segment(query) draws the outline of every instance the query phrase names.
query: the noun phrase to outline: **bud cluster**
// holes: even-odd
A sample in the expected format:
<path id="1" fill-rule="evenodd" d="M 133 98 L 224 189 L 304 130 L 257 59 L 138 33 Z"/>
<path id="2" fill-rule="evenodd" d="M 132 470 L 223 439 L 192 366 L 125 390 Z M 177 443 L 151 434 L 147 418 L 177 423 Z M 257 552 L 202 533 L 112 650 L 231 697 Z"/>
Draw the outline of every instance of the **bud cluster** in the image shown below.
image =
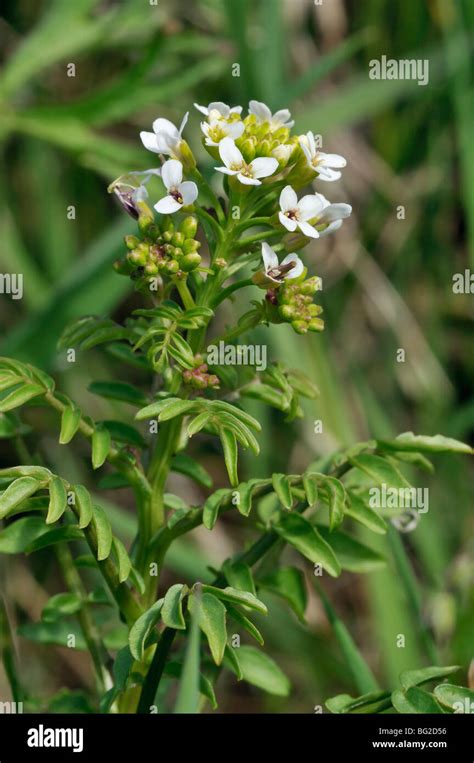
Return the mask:
<path id="1" fill-rule="evenodd" d="M 183 371 L 182 376 L 184 382 L 195 389 L 200 390 L 211 388 L 218 388 L 220 383 L 218 377 L 214 374 L 208 373 L 208 367 L 206 363 L 204 363 L 201 355 L 196 355 L 195 360 L 196 366 L 190 370 L 187 369 Z"/>
<path id="2" fill-rule="evenodd" d="M 304 334 L 310 331 L 322 331 L 324 327 L 324 321 L 318 317 L 322 311 L 322 307 L 313 302 L 313 295 L 320 289 L 321 283 L 319 277 L 313 277 L 300 282 L 284 281 L 276 293 L 276 298 L 278 305 L 278 313 L 283 322 L 289 322 L 297 334 Z"/>
<path id="3" fill-rule="evenodd" d="M 258 157 L 275 157 L 278 161 L 280 170 L 286 167 L 294 152 L 295 156 L 300 153 L 297 136 L 290 137 L 290 128 L 282 126 L 277 129 L 273 129 L 269 122 L 259 123 L 253 114 L 249 114 L 243 121 L 245 130 L 240 138 L 235 143 L 242 153 L 245 161 L 249 163 Z"/>
<path id="4" fill-rule="evenodd" d="M 161 276 L 177 276 L 194 270 L 201 264 L 201 257 L 198 251 L 202 244 L 195 238 L 197 230 L 197 219 L 193 216 L 187 216 L 177 227 L 170 218 L 163 218 L 159 225 L 150 218 L 139 219 L 139 225 L 142 234 L 140 238 L 133 235 L 126 236 L 125 241 L 128 251 L 125 259 L 116 263 L 116 271 L 129 275 L 134 279 Z"/>

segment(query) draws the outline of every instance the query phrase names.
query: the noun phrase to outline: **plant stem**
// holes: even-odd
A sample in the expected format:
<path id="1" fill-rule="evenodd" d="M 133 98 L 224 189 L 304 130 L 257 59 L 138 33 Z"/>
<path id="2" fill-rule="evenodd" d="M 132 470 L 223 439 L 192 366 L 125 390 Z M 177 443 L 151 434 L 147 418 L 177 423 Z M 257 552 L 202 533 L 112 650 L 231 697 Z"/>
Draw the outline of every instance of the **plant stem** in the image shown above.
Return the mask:
<path id="1" fill-rule="evenodd" d="M 326 614 L 340 647 L 347 666 L 353 678 L 358 691 L 363 694 L 379 690 L 379 686 L 371 670 L 361 654 L 345 625 L 337 615 L 330 602 L 319 581 L 315 579 L 314 584 L 323 604 Z"/>
<path id="2" fill-rule="evenodd" d="M 428 658 L 431 664 L 435 665 L 439 664 L 439 659 L 436 646 L 429 629 L 423 617 L 421 596 L 418 583 L 412 568 L 408 555 L 398 532 L 390 523 L 389 525 L 387 536 L 392 553 L 408 603 L 419 628 L 419 635 Z"/>
<path id="3" fill-rule="evenodd" d="M 251 278 L 247 278 L 236 282 L 221 290 L 219 292 L 215 297 L 211 303 L 212 310 L 214 309 L 222 302 L 230 296 L 234 292 L 248 286 L 253 286 L 254 284 Z"/>
<path id="4" fill-rule="evenodd" d="M 156 694 L 172 644 L 177 633 L 176 629 L 166 627 L 162 633 L 154 654 L 151 664 L 144 682 L 138 705 L 137 712 L 139 714 L 147 713 L 155 698 Z"/>
<path id="5" fill-rule="evenodd" d="M 112 661 L 104 646 L 88 609 L 87 594 L 73 560 L 71 553 L 67 544 L 59 544 L 56 550 L 58 561 L 69 590 L 79 598 L 82 604 L 81 610 L 76 614 L 94 665 L 99 692 L 104 693 L 113 683 L 112 679 L 106 664 L 112 665 Z"/>

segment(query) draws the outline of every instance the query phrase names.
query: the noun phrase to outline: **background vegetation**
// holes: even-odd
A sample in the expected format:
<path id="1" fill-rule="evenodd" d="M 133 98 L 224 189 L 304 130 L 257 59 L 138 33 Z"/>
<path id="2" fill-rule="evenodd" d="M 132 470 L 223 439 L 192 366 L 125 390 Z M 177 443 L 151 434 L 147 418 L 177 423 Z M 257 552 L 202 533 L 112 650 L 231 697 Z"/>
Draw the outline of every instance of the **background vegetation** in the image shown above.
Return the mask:
<path id="1" fill-rule="evenodd" d="M 256 97 L 274 108 L 290 106 L 299 130 L 323 134 L 325 150 L 343 154 L 349 160 L 342 181 L 320 188 L 332 201 L 349 201 L 355 210 L 338 234 L 307 246 L 306 256 L 324 281 L 325 333 L 297 338 L 288 326 L 270 327 L 254 339 L 269 345 L 269 355 L 310 372 L 321 391 L 319 400 L 306 404 L 304 420 L 290 424 L 261 405 L 251 409 L 264 419 L 260 459 L 248 459 L 242 479 L 279 471 L 300 472 L 314 459 L 369 436 L 389 437 L 401 431 L 448 435 L 469 442 L 474 426 L 472 329 L 473 295 L 452 294 L 452 275 L 474 265 L 474 121 L 471 56 L 474 10 L 469 0 L 433 0 L 429 2 L 324 0 L 321 6 L 307 0 L 160 0 L 155 7 L 144 0 L 5 1 L 0 30 L 4 59 L 0 82 L 2 184 L 0 271 L 25 274 L 25 294 L 20 302 L 3 295 L 0 301 L 0 354 L 27 360 L 60 377 L 60 386 L 96 417 L 106 419 L 118 408 L 86 391 L 91 377 L 110 379 L 111 365 L 99 350 L 80 355 L 72 367 L 55 346 L 64 324 L 78 315 L 110 313 L 119 318 L 139 303 L 128 282 L 111 269 L 130 225 L 105 189 L 109 182 L 124 171 L 149 167 L 151 155 L 142 148 L 137 134 L 160 115 L 178 122 L 194 101 L 222 100 L 235 105 Z M 464 457 L 438 456 L 436 475 L 421 478 L 430 489 L 430 511 L 404 540 L 415 565 L 417 579 L 412 582 L 424 622 L 434 630 L 439 649 L 438 664 L 461 664 L 466 672 L 472 657 L 474 555 L 472 501 L 472 467 Z M 270 652 L 293 681 L 290 699 L 270 698 L 227 677 L 219 692 L 222 712 L 310 712 L 328 696 L 354 688 L 316 592 L 312 595 L 305 627 L 273 598 L 270 617 L 261 624 Z M 428 664 L 412 602 L 407 601 L 385 537 L 378 544 L 389 560 L 388 568 L 365 576 L 346 573 L 326 585 L 334 605 L 383 686 L 396 686 L 399 670 Z M 173 552 L 163 584 L 209 578 L 208 565 L 216 565 L 243 541 L 241 525 L 235 515 L 221 520 L 212 534 L 202 528 Z M 1 586 L 17 624 L 37 619 L 47 598 L 61 588 L 54 565 L 38 554 L 31 563 L 0 561 Z M 21 674 L 53 693 L 58 687 L 85 688 L 93 682 L 87 657 L 67 649 L 47 650 L 20 638 Z M 34 410 L 29 421 L 39 433 L 33 443 L 72 482 L 84 480 L 86 452 L 79 443 L 64 449 L 48 431 L 49 412 Z M 412 81 L 373 81 L 368 78 L 369 60 L 381 57 L 430 59 L 430 82 L 425 88 Z M 114 529 L 127 542 L 136 526 L 128 490 L 107 492 Z M 227 484 L 217 451 L 198 453 L 218 484 Z M 174 476 L 171 489 L 194 504 L 203 498 L 188 480 Z M 0 466 L 18 462 L 10 439 L 0 439 Z M 186 134 L 193 147 L 199 146 L 198 115 L 194 110 Z M 406 648 L 396 648 L 396 634 L 406 634 Z M 323 434 L 313 433 L 316 419 L 323 420 Z M 232 63 L 240 63 L 241 77 L 232 77 Z M 76 77 L 67 77 L 67 63 L 75 63 Z M 76 220 L 66 217 L 69 205 L 75 205 Z M 405 349 L 405 363 L 395 360 L 399 348 Z M 396 217 L 399 205 L 405 206 L 405 220 Z M 0 697 L 8 691 L 0 673 Z"/>

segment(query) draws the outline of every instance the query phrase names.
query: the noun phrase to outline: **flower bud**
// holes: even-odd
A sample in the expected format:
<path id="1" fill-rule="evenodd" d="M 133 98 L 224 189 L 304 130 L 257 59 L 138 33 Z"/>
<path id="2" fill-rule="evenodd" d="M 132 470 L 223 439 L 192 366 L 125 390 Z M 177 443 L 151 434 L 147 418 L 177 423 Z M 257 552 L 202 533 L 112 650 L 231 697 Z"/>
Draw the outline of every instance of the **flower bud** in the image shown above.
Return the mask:
<path id="1" fill-rule="evenodd" d="M 189 238 L 184 241 L 183 247 L 182 247 L 185 254 L 189 254 L 195 252 L 201 247 L 201 243 L 193 238 Z"/>
<path id="2" fill-rule="evenodd" d="M 185 239 L 185 237 L 184 233 L 178 231 L 174 233 L 172 239 L 171 243 L 175 246 L 177 247 L 181 247 L 184 243 Z"/>
<path id="3" fill-rule="evenodd" d="M 179 229 L 184 235 L 184 239 L 194 239 L 197 232 L 198 223 L 196 217 L 190 215 L 185 218 L 182 222 Z"/>
<path id="4" fill-rule="evenodd" d="M 124 239 L 126 245 L 129 250 L 132 250 L 136 248 L 140 243 L 140 241 L 137 236 L 131 235 L 127 235 Z"/>
<path id="5" fill-rule="evenodd" d="M 180 267 L 178 261 L 174 259 L 167 261 L 165 268 L 168 273 L 173 274 L 177 273 Z"/>
<path id="6" fill-rule="evenodd" d="M 192 151 L 188 144 L 185 140 L 181 140 L 179 144 L 177 157 L 182 163 L 185 171 L 191 171 L 196 168 L 196 161 Z"/>
<path id="7" fill-rule="evenodd" d="M 184 272 L 189 272 L 193 270 L 200 265 L 202 257 L 197 253 L 191 253 L 185 255 L 182 259 L 180 264 L 181 268 Z"/>
<path id="8" fill-rule="evenodd" d="M 139 230 L 143 233 L 147 233 L 150 227 L 154 222 L 154 216 L 152 211 L 144 201 L 135 203 L 139 214 L 138 219 L 138 224 Z"/>

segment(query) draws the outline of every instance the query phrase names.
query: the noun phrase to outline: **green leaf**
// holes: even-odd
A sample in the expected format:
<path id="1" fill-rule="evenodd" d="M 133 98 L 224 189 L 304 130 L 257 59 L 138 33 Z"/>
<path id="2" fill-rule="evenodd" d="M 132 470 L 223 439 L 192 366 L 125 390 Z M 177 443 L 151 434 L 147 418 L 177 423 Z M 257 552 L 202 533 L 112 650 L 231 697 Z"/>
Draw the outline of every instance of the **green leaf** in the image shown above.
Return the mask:
<path id="1" fill-rule="evenodd" d="M 349 458 L 351 464 L 365 473 L 378 485 L 385 485 L 399 489 L 409 487 L 410 485 L 397 468 L 391 463 L 382 457 L 368 454 L 360 454 L 356 457 Z"/>
<path id="2" fill-rule="evenodd" d="M 326 495 L 329 508 L 329 526 L 331 531 L 334 531 L 342 522 L 344 517 L 346 496 L 346 492 L 342 483 L 334 477 L 324 476 L 322 483 L 323 491 Z"/>
<path id="3" fill-rule="evenodd" d="M 247 482 L 242 483 L 238 485 L 237 490 L 239 496 L 239 500 L 237 506 L 238 511 L 244 516 L 249 516 L 252 506 L 252 500 L 254 491 L 257 487 L 267 485 L 271 483 L 271 480 L 252 479 Z"/>
<path id="4" fill-rule="evenodd" d="M 167 421 L 179 416 L 183 415 L 195 407 L 195 402 L 186 400 L 175 399 L 165 401 L 166 405 L 163 406 L 158 416 L 159 421 Z"/>
<path id="5" fill-rule="evenodd" d="M 225 427 L 221 428 L 219 433 L 223 449 L 225 463 L 231 485 L 233 486 L 237 486 L 239 482 L 237 467 L 238 465 L 238 449 L 235 434 Z"/>
<path id="6" fill-rule="evenodd" d="M 289 383 L 294 390 L 301 395 L 310 399 L 315 399 L 320 396 L 319 389 L 305 373 L 296 369 L 289 369 L 286 375 Z"/>
<path id="7" fill-rule="evenodd" d="M 56 476 L 51 481 L 49 485 L 50 500 L 46 520 L 46 524 L 52 524 L 59 520 L 67 508 L 67 492 L 64 482 L 61 478 Z"/>
<path id="8" fill-rule="evenodd" d="M 67 406 L 62 413 L 61 422 L 61 427 L 59 441 L 60 444 L 66 444 L 70 442 L 78 430 L 81 419 L 81 412 L 77 407 Z"/>
<path id="9" fill-rule="evenodd" d="M 130 630 L 129 639 L 129 644 L 130 650 L 134 658 L 139 661 L 143 658 L 146 642 L 150 633 L 160 618 L 160 615 L 164 599 L 158 599 L 144 614 L 139 617 Z"/>
<path id="10" fill-rule="evenodd" d="M 183 600 L 188 593 L 188 587 L 182 584 L 175 584 L 169 588 L 164 598 L 163 606 L 161 612 L 161 617 L 165 625 L 171 628 L 182 630 L 186 630 L 186 625 L 183 614 L 182 607 Z"/>
<path id="11" fill-rule="evenodd" d="M 326 527 L 318 526 L 318 529 L 321 536 L 331 547 L 343 569 L 356 573 L 367 573 L 377 570 L 386 565 L 386 559 L 381 555 L 357 540 L 339 531 L 333 532 L 328 531 Z"/>
<path id="12" fill-rule="evenodd" d="M 64 689 L 58 692 L 53 698 L 49 700 L 47 710 L 48 714 L 91 714 L 95 712 L 95 709 L 89 700 L 88 696 L 84 692 L 78 691 L 71 691 Z"/>
<path id="13" fill-rule="evenodd" d="M 24 476 L 26 477 L 20 477 L 12 482 L 7 488 L 5 492 L 0 497 L 0 519 L 5 518 L 9 512 L 24 500 L 31 496 L 41 488 L 43 484 L 33 477 Z"/>
<path id="14" fill-rule="evenodd" d="M 223 565 L 222 570 L 229 585 L 241 591 L 251 592 L 255 597 L 256 593 L 256 588 L 251 569 L 248 565 L 238 560 L 234 561 L 228 558 Z"/>
<path id="15" fill-rule="evenodd" d="M 208 530 L 212 530 L 217 519 L 219 509 L 223 501 L 230 493 L 229 489 L 225 488 L 220 488 L 208 497 L 204 503 L 203 512 L 203 524 Z"/>
<path id="16" fill-rule="evenodd" d="M 293 497 L 291 491 L 291 486 L 290 481 L 287 475 L 279 473 L 272 474 L 272 482 L 273 488 L 281 504 L 287 509 L 291 509 L 293 504 Z"/>
<path id="17" fill-rule="evenodd" d="M 200 632 L 197 612 L 191 611 L 190 635 L 189 635 L 178 694 L 174 710 L 175 713 L 191 713 L 195 714 L 199 712 L 200 670 Z"/>
<path id="18" fill-rule="evenodd" d="M 206 411 L 199 414 L 192 420 L 188 426 L 187 431 L 188 437 L 192 437 L 200 431 L 207 425 L 211 418 L 210 413 Z"/>
<path id="19" fill-rule="evenodd" d="M 473 453 L 473 449 L 468 445 L 455 439 L 445 437 L 439 434 L 432 436 L 420 435 L 416 435 L 412 432 L 406 432 L 399 435 L 392 441 L 380 440 L 380 446 L 384 448 L 402 451 L 439 452 L 466 453 Z"/>
<path id="20" fill-rule="evenodd" d="M 435 697 L 442 705 L 451 709 L 456 713 L 473 713 L 474 709 L 474 691 L 464 687 L 461 687 L 447 683 L 443 683 L 435 687 L 434 692 Z"/>
<path id="21" fill-rule="evenodd" d="M 396 689 L 392 694 L 392 704 L 399 713 L 406 714 L 427 714 L 442 714 L 443 710 L 431 694 L 417 687 L 412 687 L 404 693 Z"/>
<path id="22" fill-rule="evenodd" d="M 184 338 L 179 333 L 175 332 L 172 336 L 172 344 L 168 348 L 171 355 L 186 368 L 191 369 L 194 367 L 194 354 L 191 348 Z"/>
<path id="23" fill-rule="evenodd" d="M 209 489 L 212 488 L 213 482 L 212 478 L 208 472 L 194 459 L 187 455 L 180 453 L 174 457 L 171 463 L 171 470 L 182 474 L 191 478 L 198 484 Z"/>
<path id="24" fill-rule="evenodd" d="M 223 589 L 217 588 L 213 586 L 203 584 L 201 587 L 203 592 L 211 593 L 216 597 L 224 601 L 229 601 L 232 603 L 248 607 L 257 611 L 264 615 L 268 614 L 267 607 L 255 596 L 249 592 L 236 589 L 229 586 Z"/>
<path id="25" fill-rule="evenodd" d="M 332 698 L 328 699 L 325 703 L 330 712 L 335 713 L 379 713 L 392 707 L 390 692 L 371 691 L 355 699 L 349 695 L 345 694 L 338 695 Z"/>
<path id="26" fill-rule="evenodd" d="M 27 639 L 40 644 L 67 647 L 71 636 L 75 636 L 75 648 L 82 651 L 87 648 L 85 640 L 77 624 L 71 621 L 63 620 L 57 620 L 53 622 L 37 622 L 27 623 L 18 627 L 17 631 L 20 636 Z"/>
<path id="27" fill-rule="evenodd" d="M 227 644 L 225 649 L 224 658 L 224 665 L 229 669 L 233 671 L 237 677 L 238 682 L 243 679 L 243 675 L 241 670 L 239 661 L 237 656 L 238 648 L 233 648 L 231 645 Z"/>
<path id="28" fill-rule="evenodd" d="M 387 525 L 384 519 L 372 508 L 366 504 L 362 497 L 351 491 L 348 491 L 349 501 L 344 513 L 376 533 L 385 534 L 387 530 Z"/>
<path id="29" fill-rule="evenodd" d="M 259 580 L 259 585 L 263 588 L 285 599 L 301 621 L 304 621 L 304 617 L 307 604 L 307 594 L 304 575 L 302 571 L 294 567 L 287 567 L 285 568 L 279 568 L 269 575 Z"/>
<path id="30" fill-rule="evenodd" d="M 121 583 L 125 582 L 131 574 L 132 564 L 129 556 L 121 540 L 114 535 L 112 544 L 114 552 L 116 556 L 118 564 L 119 579 Z"/>
<path id="31" fill-rule="evenodd" d="M 248 617 L 237 608 L 227 603 L 226 607 L 228 614 L 252 636 L 263 647 L 264 641 L 262 634 Z"/>
<path id="32" fill-rule="evenodd" d="M 341 567 L 332 549 L 308 520 L 297 514 L 288 514 L 281 517 L 275 528 L 279 535 L 283 538 L 314 564 L 320 564 L 331 576 L 336 577 L 341 573 Z"/>
<path id="33" fill-rule="evenodd" d="M 105 428 L 98 428 L 94 430 L 92 437 L 92 464 L 94 469 L 97 469 L 101 467 L 105 461 L 109 453 L 111 445 L 111 437 L 109 431 Z"/>
<path id="34" fill-rule="evenodd" d="M 50 598 L 42 611 L 41 617 L 44 622 L 53 622 L 64 616 L 72 615 L 76 613 L 81 609 L 82 605 L 81 599 L 75 593 L 60 593 Z"/>
<path id="35" fill-rule="evenodd" d="M 256 648 L 251 646 L 241 646 L 238 650 L 238 660 L 244 680 L 270 694 L 285 697 L 289 695 L 291 686 L 289 680 L 274 661 L 267 655 Z"/>
<path id="36" fill-rule="evenodd" d="M 305 491 L 307 501 L 309 506 L 313 506 L 317 502 L 318 498 L 318 477 L 314 474 L 306 473 L 302 475 L 302 479 L 303 487 Z"/>
<path id="37" fill-rule="evenodd" d="M 214 690 L 212 685 L 208 678 L 201 673 L 199 676 L 199 691 L 201 695 L 205 697 L 210 701 L 212 709 L 217 709 L 218 706 Z M 183 665 L 177 662 L 168 662 L 164 669 L 164 675 L 170 676 L 179 679 L 183 673 Z M 194 706 L 198 708 L 198 700 Z M 196 711 L 192 710 L 188 712 L 199 712 L 196 708 Z M 180 712 L 175 708 L 174 713 Z"/>
<path id="38" fill-rule="evenodd" d="M 426 682 L 443 678 L 459 670 L 460 666 L 453 666 L 443 667 L 431 666 L 423 669 L 403 671 L 400 675 L 400 682 L 403 689 L 406 690 L 414 686 L 422 684 Z"/>
<path id="39" fill-rule="evenodd" d="M 0 412 L 5 412 L 16 408 L 24 404 L 34 398 L 45 393 L 45 389 L 41 386 L 37 384 L 24 384 L 23 386 L 12 392 L 1 400 L 0 401 Z"/>
<path id="40" fill-rule="evenodd" d="M 113 536 L 110 522 L 104 510 L 99 506 L 93 506 L 93 513 L 92 522 L 96 532 L 97 538 L 97 558 L 99 562 L 108 558 L 111 552 Z"/>
<path id="41" fill-rule="evenodd" d="M 23 517 L 11 523 L 0 531 L 0 553 L 9 554 L 23 553 L 35 539 L 48 532 L 48 529 L 44 522 L 43 518 L 35 516 Z"/>
<path id="42" fill-rule="evenodd" d="M 85 487 L 81 485 L 74 485 L 73 489 L 74 489 L 76 504 L 79 514 L 79 528 L 82 529 L 86 528 L 92 520 L 93 514 L 93 508 L 91 496 Z"/>
<path id="43" fill-rule="evenodd" d="M 226 609 L 220 600 L 210 593 L 204 592 L 201 595 L 194 593 L 189 597 L 189 605 L 192 613 L 196 611 L 199 625 L 206 636 L 213 659 L 216 664 L 220 665 L 223 658 L 226 645 L 227 636 L 226 627 Z"/>
<path id="44" fill-rule="evenodd" d="M 140 432 L 132 426 L 123 422 L 115 420 L 105 420 L 101 422 L 101 427 L 105 428 L 109 433 L 111 438 L 115 441 L 120 443 L 124 443 L 140 449 L 145 448 L 147 444 Z"/>
<path id="45" fill-rule="evenodd" d="M 0 478 L 5 477 L 3 478 L 33 477 L 42 481 L 48 481 L 52 476 L 52 472 L 47 468 L 38 466 L 22 465 L 21 466 L 11 467 L 0 470 Z"/>
<path id="46" fill-rule="evenodd" d="M 83 540 L 83 534 L 79 529 L 71 525 L 65 525 L 63 526 L 59 526 L 42 533 L 36 538 L 25 548 L 25 552 L 28 554 L 51 546 L 60 543 Z"/>
<path id="47" fill-rule="evenodd" d="M 124 382 L 110 382 L 106 381 L 102 382 L 97 381 L 90 384 L 88 388 L 91 393 L 98 395 L 106 399 L 114 400 L 127 403 L 134 406 L 143 406 L 146 402 L 146 397 L 139 389 L 132 385 Z"/>

